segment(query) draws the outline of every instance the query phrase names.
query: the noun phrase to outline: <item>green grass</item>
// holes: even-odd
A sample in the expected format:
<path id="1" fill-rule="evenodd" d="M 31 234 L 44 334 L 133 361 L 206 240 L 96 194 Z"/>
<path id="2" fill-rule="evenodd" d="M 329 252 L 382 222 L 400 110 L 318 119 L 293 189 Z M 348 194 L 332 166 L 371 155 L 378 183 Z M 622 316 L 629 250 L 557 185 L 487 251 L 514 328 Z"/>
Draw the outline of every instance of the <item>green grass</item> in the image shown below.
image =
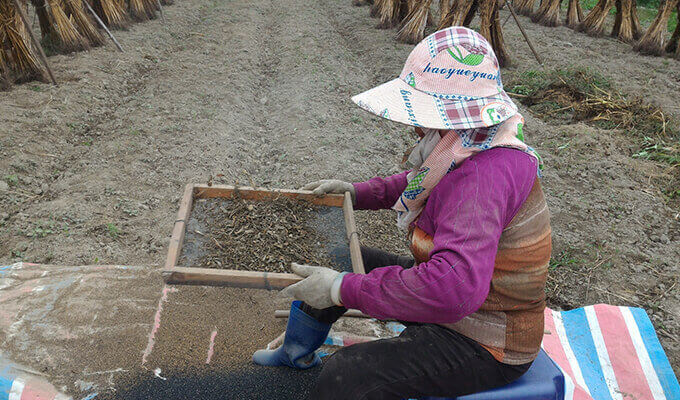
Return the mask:
<path id="1" fill-rule="evenodd" d="M 54 233 L 58 230 L 54 222 L 52 221 L 48 221 L 46 222 L 42 221 L 36 223 L 25 235 L 32 238 L 42 238 Z"/>
<path id="2" fill-rule="evenodd" d="M 582 260 L 574 256 L 574 249 L 567 249 L 569 250 L 564 250 L 559 253 L 552 256 L 549 263 L 549 270 L 553 271 L 571 268 L 577 267 L 578 265 L 582 263 Z"/>
<path id="3" fill-rule="evenodd" d="M 106 225 L 109 236 L 110 236 L 115 239 L 116 238 L 121 234 L 121 230 L 115 224 L 111 223 L 107 223 L 107 225 Z"/>
<path id="4" fill-rule="evenodd" d="M 676 123 L 668 119 L 659 108 L 651 106 L 639 97 L 627 96 L 617 91 L 608 80 L 596 71 L 589 68 L 571 66 L 564 68 L 525 71 L 512 77 L 507 87 L 511 93 L 518 94 L 521 102 L 530 107 L 532 111 L 541 116 L 548 121 L 570 117 L 574 121 L 584 121 L 605 129 L 620 129 L 627 134 L 631 134 L 638 139 L 676 137 L 678 133 Z M 643 143 L 644 148 L 649 143 Z"/>
<path id="5" fill-rule="evenodd" d="M 16 186 L 18 183 L 18 176 L 15 174 L 11 174 L 13 175 L 6 175 L 4 178 L 5 182 L 9 185 L 12 186 Z"/>
<path id="6" fill-rule="evenodd" d="M 575 67 L 571 66 L 564 68 L 537 70 L 527 70 L 512 77 L 506 87 L 509 92 L 520 95 L 522 102 L 530 106 L 541 103 L 549 105 L 554 108 L 560 108 L 565 106 L 568 99 L 555 97 L 549 98 L 545 96 L 549 91 L 553 91 L 559 88 L 576 101 L 589 95 L 595 95 L 599 90 L 611 90 L 611 83 L 599 73 L 587 67 Z M 540 97 L 540 101 L 533 102 L 533 99 Z"/>

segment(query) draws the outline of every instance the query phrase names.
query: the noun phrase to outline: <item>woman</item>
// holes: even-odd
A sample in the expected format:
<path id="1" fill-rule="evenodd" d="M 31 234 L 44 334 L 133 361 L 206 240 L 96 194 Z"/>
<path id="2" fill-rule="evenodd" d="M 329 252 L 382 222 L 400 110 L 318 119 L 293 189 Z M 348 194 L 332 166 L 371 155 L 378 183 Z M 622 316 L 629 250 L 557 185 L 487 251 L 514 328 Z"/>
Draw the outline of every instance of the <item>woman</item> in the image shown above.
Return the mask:
<path id="1" fill-rule="evenodd" d="M 334 180 L 317 181 L 305 187 L 317 194 L 351 192 L 357 209 L 396 209 L 398 225 L 409 234 L 413 260 L 372 249 L 362 249 L 367 274 L 340 273 L 321 266 L 293 265 L 293 270 L 306 279 L 284 290 L 298 300 L 293 304 L 283 345 L 275 350 L 259 350 L 253 357 L 257 364 L 308 368 L 321 362 L 314 351 L 322 344 L 332 324 L 349 308 L 358 309 L 376 318 L 409 321 L 400 337 L 355 345 L 339 350 L 325 362 L 310 399 L 398 399 L 428 396 L 457 396 L 483 391 L 509 383 L 525 373 L 539 352 L 543 331 L 544 289 L 551 248 L 549 214 L 537 176 L 540 164 L 538 156 L 522 140 L 523 119 L 502 87 L 498 62 L 488 42 L 478 33 L 459 26 L 433 33 L 416 46 L 408 58 L 400 77 L 352 98 L 360 107 L 385 118 L 414 126 L 421 138 L 407 160 L 411 170 L 398 175 L 352 184 Z"/>

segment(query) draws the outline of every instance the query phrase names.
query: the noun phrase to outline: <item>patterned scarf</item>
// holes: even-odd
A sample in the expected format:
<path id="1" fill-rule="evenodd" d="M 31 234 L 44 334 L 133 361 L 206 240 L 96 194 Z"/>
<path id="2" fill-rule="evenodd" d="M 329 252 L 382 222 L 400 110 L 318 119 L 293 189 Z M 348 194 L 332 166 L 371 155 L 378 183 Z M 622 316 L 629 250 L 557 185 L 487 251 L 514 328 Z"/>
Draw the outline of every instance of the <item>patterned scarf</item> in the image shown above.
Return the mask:
<path id="1" fill-rule="evenodd" d="M 438 130 L 424 129 L 425 134 L 420 140 L 409 156 L 407 163 L 412 169 L 407 176 L 408 183 L 405 190 L 392 208 L 398 212 L 397 224 L 402 230 L 407 231 L 411 225 L 419 216 L 431 191 L 447 173 L 454 169 L 466 159 L 479 152 L 496 147 L 506 147 L 518 149 L 534 156 L 541 163 L 540 156 L 530 147 L 525 144 L 522 130 L 525 119 L 518 113 L 512 117 L 500 124 L 485 128 L 478 128 L 463 130 L 451 130 L 441 136 Z"/>

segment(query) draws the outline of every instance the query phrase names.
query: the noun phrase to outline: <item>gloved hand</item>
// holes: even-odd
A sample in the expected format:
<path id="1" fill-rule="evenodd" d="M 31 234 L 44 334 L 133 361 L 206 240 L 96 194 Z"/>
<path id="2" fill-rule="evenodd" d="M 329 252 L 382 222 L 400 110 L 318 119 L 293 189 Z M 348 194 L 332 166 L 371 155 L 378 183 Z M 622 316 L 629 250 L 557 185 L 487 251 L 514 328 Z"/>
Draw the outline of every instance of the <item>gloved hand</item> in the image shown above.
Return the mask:
<path id="1" fill-rule="evenodd" d="M 347 191 L 349 191 L 351 195 L 353 204 L 357 203 L 356 202 L 356 195 L 354 186 L 350 183 L 339 180 L 331 179 L 329 180 L 321 180 L 309 183 L 302 188 L 302 190 L 310 190 L 316 195 L 321 195 L 330 193 L 339 194 L 343 194 Z"/>
<path id="2" fill-rule="evenodd" d="M 315 308 L 322 309 L 330 307 L 334 305 L 342 305 L 340 297 L 340 290 L 342 279 L 346 273 L 341 273 L 325 267 L 303 265 L 292 263 L 291 268 L 293 272 L 305 278 L 301 281 L 286 288 L 281 292 L 284 296 L 289 296 L 302 301 Z"/>

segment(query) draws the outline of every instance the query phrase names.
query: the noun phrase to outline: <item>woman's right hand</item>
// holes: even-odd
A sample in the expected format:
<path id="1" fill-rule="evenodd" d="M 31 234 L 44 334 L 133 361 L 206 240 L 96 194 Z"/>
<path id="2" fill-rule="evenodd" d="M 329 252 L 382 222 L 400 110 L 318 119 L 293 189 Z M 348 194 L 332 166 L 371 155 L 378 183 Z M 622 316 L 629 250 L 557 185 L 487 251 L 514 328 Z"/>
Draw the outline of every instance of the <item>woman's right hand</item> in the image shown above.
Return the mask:
<path id="1" fill-rule="evenodd" d="M 350 183 L 339 180 L 331 179 L 326 180 L 321 180 L 309 183 L 302 188 L 302 190 L 308 190 L 312 191 L 316 195 L 322 195 L 331 193 L 336 194 L 343 194 L 348 191 L 351 195 L 353 203 L 356 203 L 356 195 L 354 186 Z"/>

